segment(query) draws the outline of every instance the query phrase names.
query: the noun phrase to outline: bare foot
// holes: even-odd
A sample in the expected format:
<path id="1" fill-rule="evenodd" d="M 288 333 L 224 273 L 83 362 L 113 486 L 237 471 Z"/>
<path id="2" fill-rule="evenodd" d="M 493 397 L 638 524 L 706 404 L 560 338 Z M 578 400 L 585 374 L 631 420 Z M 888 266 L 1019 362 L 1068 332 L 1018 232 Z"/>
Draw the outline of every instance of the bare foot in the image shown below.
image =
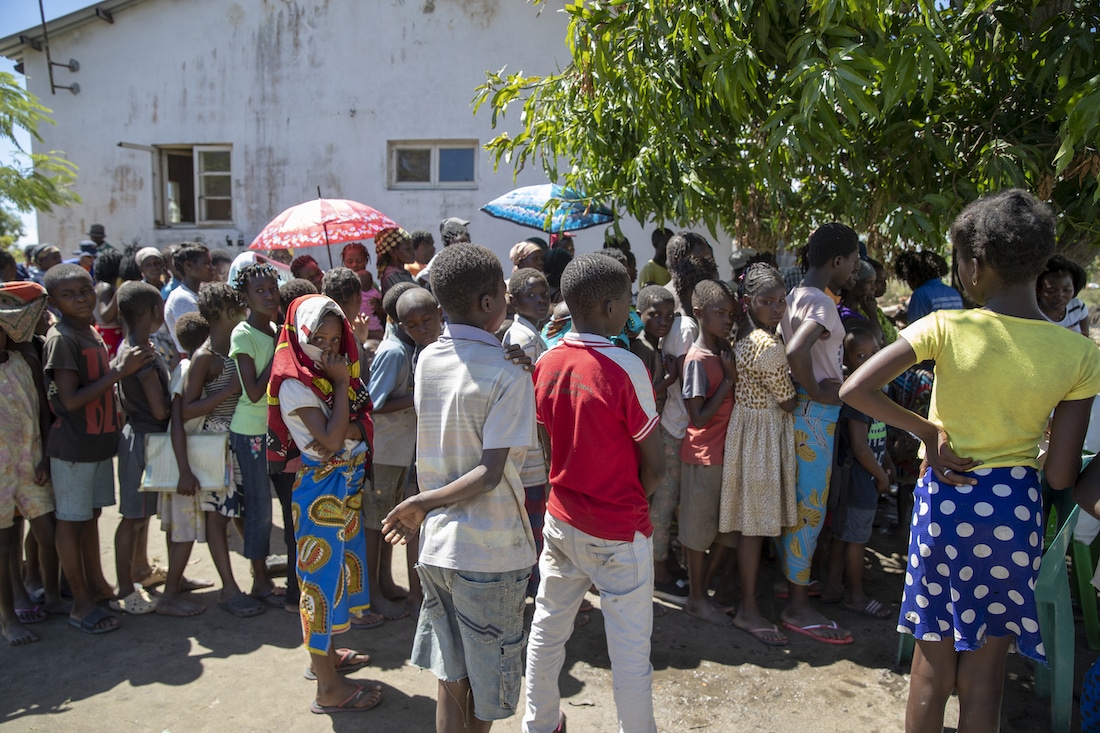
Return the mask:
<path id="1" fill-rule="evenodd" d="M 387 583 L 380 582 L 380 593 L 386 598 L 393 601 L 403 600 L 408 597 L 409 591 L 391 582 Z"/>
<path id="2" fill-rule="evenodd" d="M 697 601 L 689 598 L 684 607 L 684 611 L 690 615 L 694 616 L 710 623 L 720 626 L 729 626 L 733 624 L 733 620 L 719 607 L 709 598 L 707 598 Z"/>
<path id="3" fill-rule="evenodd" d="M 781 614 L 782 621 L 800 628 L 805 628 L 813 626 L 819 627 L 813 630 L 813 635 L 823 639 L 840 640 L 852 637 L 850 632 L 838 626 L 831 620 L 822 614 L 809 607 L 799 608 L 788 606 Z"/>
<path id="4" fill-rule="evenodd" d="M 108 584 L 104 585 L 96 585 L 92 587 L 91 591 L 96 603 L 107 601 L 114 599 L 116 595 L 112 586 Z"/>
<path id="5" fill-rule="evenodd" d="M 423 596 L 410 596 L 405 599 L 405 605 L 414 621 L 418 620 L 423 601 Z"/>
<path id="6" fill-rule="evenodd" d="M 2 631 L 3 636 L 11 646 L 20 646 L 29 644 L 38 641 L 39 637 L 22 624 L 14 620 L 3 626 Z"/>
<path id="7" fill-rule="evenodd" d="M 202 579 L 191 579 L 184 577 L 180 583 L 180 592 L 186 592 L 213 587 L 214 585 L 213 581 Z"/>
<path id="8" fill-rule="evenodd" d="M 382 615 L 386 620 L 397 620 L 409 617 L 410 611 L 406 605 L 392 601 L 383 596 L 383 597 L 371 599 L 371 610 Z"/>
<path id="9" fill-rule="evenodd" d="M 157 602 L 156 613 L 162 615 L 180 617 L 188 617 L 197 615 L 205 611 L 205 607 L 199 604 L 184 599 L 177 596 L 162 596 Z"/>

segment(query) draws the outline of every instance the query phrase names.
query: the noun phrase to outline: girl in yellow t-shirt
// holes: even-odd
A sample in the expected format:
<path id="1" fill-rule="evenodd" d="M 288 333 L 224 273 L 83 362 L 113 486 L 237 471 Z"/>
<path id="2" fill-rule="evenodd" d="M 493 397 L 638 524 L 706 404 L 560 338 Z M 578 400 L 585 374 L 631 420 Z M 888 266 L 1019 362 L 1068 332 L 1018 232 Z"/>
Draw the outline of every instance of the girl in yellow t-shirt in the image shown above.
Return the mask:
<path id="1" fill-rule="evenodd" d="M 1100 392 L 1100 353 L 1091 341 L 1047 321 L 1036 302 L 1035 280 L 1054 251 L 1054 219 L 1050 209 L 1025 191 L 1014 189 L 985 196 L 966 207 L 952 226 L 951 235 L 963 287 L 980 309 L 935 312 L 900 332 L 900 338 L 857 370 L 841 389 L 841 398 L 861 412 L 919 436 L 926 467 L 916 488 L 906 579 L 898 630 L 917 636 L 907 711 L 907 731 L 941 731 L 946 703 L 953 689 L 958 691 L 961 718 L 974 730 L 998 730 L 1007 652 L 1014 646 L 1025 655 L 1045 663 L 1033 591 L 1041 559 L 1043 528 L 1037 457 L 1049 415 L 1054 411 L 1045 475 L 1055 490 L 1071 487 L 1080 469 L 1080 453 L 1094 395 Z M 927 420 L 890 401 L 880 389 L 913 364 L 934 359 L 935 378 Z"/>

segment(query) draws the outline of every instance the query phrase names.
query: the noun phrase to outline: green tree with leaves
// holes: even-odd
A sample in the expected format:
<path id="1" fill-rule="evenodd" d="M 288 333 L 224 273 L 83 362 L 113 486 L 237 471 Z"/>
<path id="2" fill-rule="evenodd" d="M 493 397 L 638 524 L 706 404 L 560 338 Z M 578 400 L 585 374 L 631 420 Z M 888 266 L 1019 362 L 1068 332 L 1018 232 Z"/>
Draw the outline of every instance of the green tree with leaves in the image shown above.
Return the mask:
<path id="1" fill-rule="evenodd" d="M 24 233 L 22 220 L 16 214 L 0 205 L 0 248 L 14 252 L 16 250 L 15 243 Z M 21 261 L 18 257 L 16 261 Z"/>
<path id="2" fill-rule="evenodd" d="M 49 117 L 50 110 L 41 104 L 36 97 L 22 88 L 12 74 L 0 71 L 0 137 L 10 142 L 17 149 L 10 161 L 0 161 L 0 202 L 7 202 L 19 211 L 50 211 L 55 206 L 63 206 L 79 202 L 79 197 L 70 188 L 76 177 L 76 166 L 56 151 L 45 153 L 34 153 L 23 149 L 16 137 L 16 129 L 25 129 L 37 142 L 42 140 L 38 131 L 41 124 L 52 121 Z"/>
<path id="3" fill-rule="evenodd" d="M 942 248 L 950 221 L 967 202 L 984 192 L 1014 185 L 1031 189 L 1055 206 L 1063 248 L 1076 251 L 1100 241 L 1100 105 L 1100 5 L 1093 0 L 973 0 L 944 5 L 933 0 L 647 0 L 573 1 L 566 5 L 571 63 L 558 74 L 542 77 L 490 72 L 475 96 L 475 109 L 488 104 L 494 127 L 513 104 L 522 108 L 517 129 L 486 144 L 496 164 L 541 165 L 551 180 L 563 182 L 638 219 L 687 225 L 697 222 L 735 234 L 744 246 L 772 249 L 781 241 L 799 242 L 819 222 L 837 218 L 868 234 L 871 249 L 886 252 L 911 243 Z"/>

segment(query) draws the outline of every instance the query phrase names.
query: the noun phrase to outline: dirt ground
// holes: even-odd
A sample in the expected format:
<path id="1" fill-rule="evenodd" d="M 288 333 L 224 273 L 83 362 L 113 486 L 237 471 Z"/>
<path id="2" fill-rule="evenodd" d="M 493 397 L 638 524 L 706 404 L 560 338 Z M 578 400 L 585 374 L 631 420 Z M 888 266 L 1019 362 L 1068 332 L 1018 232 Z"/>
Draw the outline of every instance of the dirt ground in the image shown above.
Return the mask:
<path id="1" fill-rule="evenodd" d="M 194 618 L 124 617 L 121 631 L 101 636 L 82 635 L 58 616 L 33 627 L 42 640 L 28 647 L 0 649 L 0 723 L 6 731 L 96 731 L 185 733 L 191 731 L 433 731 L 435 678 L 408 665 L 414 625 L 410 620 L 390 622 L 375 630 L 348 632 L 338 643 L 371 653 L 373 665 L 351 675 L 352 679 L 377 680 L 384 686 L 384 703 L 369 713 L 318 717 L 307 710 L 315 686 L 301 677 L 309 658 L 302 649 L 297 617 L 278 609 L 241 621 L 215 607 L 216 589 L 192 594 L 208 611 Z M 675 608 L 655 619 L 653 636 L 654 698 L 660 731 L 839 731 L 866 733 L 902 730 L 909 675 L 893 668 L 898 636 L 891 621 L 872 621 L 833 606 L 819 606 L 853 632 L 857 642 L 847 647 L 831 647 L 795 635 L 787 648 L 769 649 L 735 628 L 718 628 L 687 616 Z M 560 683 L 571 731 L 611 733 L 617 729 L 602 618 L 597 609 L 571 639 Z M 1049 729 L 1049 707 L 1033 695 L 1031 669 L 1020 657 L 1010 658 L 1003 731 L 1032 733 Z M 904 538 L 877 529 L 867 554 L 867 590 L 896 610 L 902 587 Z M 188 576 L 216 579 L 205 545 L 195 548 Z M 109 548 L 118 514 L 108 509 L 100 521 L 105 567 L 112 567 Z M 1078 628 L 1077 685 L 1096 655 L 1088 651 Z M 248 566 L 239 555 L 234 556 L 237 581 L 247 589 Z M 164 552 L 159 528 L 150 541 L 151 554 L 163 564 Z M 783 603 L 767 594 L 764 613 L 776 619 Z M 518 717 L 495 725 L 494 730 L 519 730 Z M 769 566 L 762 579 L 762 588 L 769 590 L 774 573 Z M 947 726 L 955 726 L 957 707 L 948 708 Z M 882 503 L 879 518 L 884 525 L 892 508 Z M 395 566 L 403 566 L 403 556 L 395 552 Z"/>

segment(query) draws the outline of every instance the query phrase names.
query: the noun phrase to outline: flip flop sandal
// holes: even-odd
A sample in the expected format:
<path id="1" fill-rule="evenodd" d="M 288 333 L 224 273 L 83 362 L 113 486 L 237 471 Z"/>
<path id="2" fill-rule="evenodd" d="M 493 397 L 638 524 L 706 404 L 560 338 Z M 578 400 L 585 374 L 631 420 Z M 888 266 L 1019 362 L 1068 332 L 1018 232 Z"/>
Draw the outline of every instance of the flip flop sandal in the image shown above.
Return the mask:
<path id="1" fill-rule="evenodd" d="M 774 639 L 767 639 L 761 635 L 765 633 L 781 634 L 778 628 L 774 624 L 769 627 L 764 627 L 752 629 L 747 629 L 740 627 L 735 627 L 749 634 L 758 641 L 768 646 L 775 647 L 780 647 L 787 646 L 789 642 L 785 639 L 781 641 Z"/>
<path id="2" fill-rule="evenodd" d="M 351 628 L 359 630 L 373 629 L 382 626 L 386 620 L 381 614 L 371 613 L 364 616 L 353 617 L 350 623 Z"/>
<path id="3" fill-rule="evenodd" d="M 870 598 L 866 605 L 861 608 L 844 604 L 840 604 L 840 608 L 878 620 L 884 620 L 888 619 L 893 615 L 889 608 L 876 599 Z"/>
<path id="4" fill-rule="evenodd" d="M 99 623 L 108 618 L 113 618 L 115 617 L 103 609 L 98 607 L 79 620 L 69 617 L 69 625 L 87 634 L 96 635 L 104 634 L 118 630 L 120 627 L 116 620 L 115 624 L 102 627 L 97 626 Z"/>
<path id="5" fill-rule="evenodd" d="M 30 608 L 18 608 L 14 609 L 19 622 L 25 625 L 36 624 L 47 620 L 48 614 L 37 605 L 35 605 Z"/>
<path id="6" fill-rule="evenodd" d="M 802 627 L 792 623 L 785 621 L 781 625 L 788 631 L 805 636 L 821 643 L 832 645 L 847 645 L 854 642 L 854 638 L 850 635 L 844 638 L 836 639 L 825 637 L 813 632 L 828 629 L 837 629 L 839 628 L 835 621 L 831 621 L 826 624 L 812 624 Z"/>
<path id="7" fill-rule="evenodd" d="M 317 714 L 351 713 L 362 712 L 372 709 L 378 705 L 381 701 L 381 696 L 373 703 L 365 706 L 357 707 L 356 705 L 367 693 L 375 690 L 368 690 L 365 685 L 359 685 L 352 694 L 347 697 L 344 701 L 334 706 L 322 706 L 315 699 L 309 706 L 310 712 Z"/>
<path id="8" fill-rule="evenodd" d="M 261 603 L 268 607 L 282 609 L 285 605 L 285 590 L 278 588 L 274 588 L 263 594 L 252 594 L 251 597 Z"/>
<path id="9" fill-rule="evenodd" d="M 238 618 L 248 618 L 260 615 L 267 609 L 264 604 L 242 592 L 231 598 L 217 603 L 218 608 L 223 610 Z"/>
<path id="10" fill-rule="evenodd" d="M 108 605 L 113 610 L 133 615 L 144 615 L 155 612 L 156 607 L 156 600 L 152 599 L 144 588 L 139 590 L 136 586 L 134 591 L 123 598 L 112 599 Z"/>
<path id="11" fill-rule="evenodd" d="M 369 665 L 371 660 L 368 654 L 366 661 L 354 662 L 347 662 L 360 654 L 356 650 L 345 648 L 340 648 L 335 651 L 339 654 L 335 669 L 339 673 L 349 673 L 357 670 Z M 307 667 L 303 674 L 305 679 L 311 681 L 316 681 L 316 675 L 314 671 L 311 667 Z"/>

